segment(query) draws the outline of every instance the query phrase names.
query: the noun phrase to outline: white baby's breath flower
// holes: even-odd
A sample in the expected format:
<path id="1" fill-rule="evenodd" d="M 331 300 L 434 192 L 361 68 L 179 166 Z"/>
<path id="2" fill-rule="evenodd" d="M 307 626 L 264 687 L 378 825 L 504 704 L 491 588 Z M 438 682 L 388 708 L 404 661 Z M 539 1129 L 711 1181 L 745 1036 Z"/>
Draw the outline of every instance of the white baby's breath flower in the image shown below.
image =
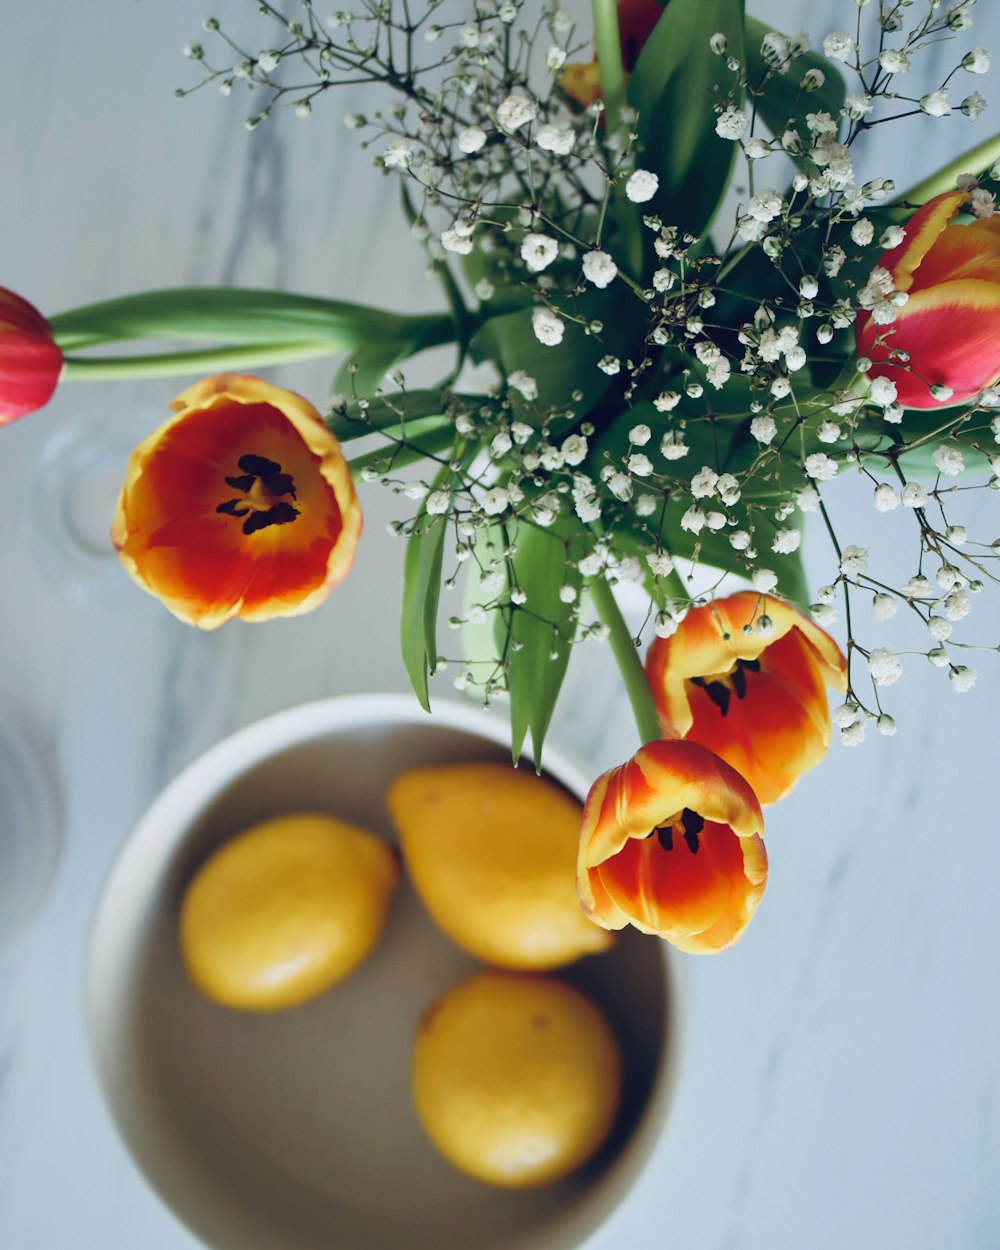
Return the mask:
<path id="1" fill-rule="evenodd" d="M 749 120 L 745 112 L 731 105 L 722 112 L 717 121 L 715 129 L 718 136 L 724 139 L 731 140 L 740 139 L 749 127 Z"/>
<path id="2" fill-rule="evenodd" d="M 407 169 L 413 161 L 414 155 L 414 149 L 409 140 L 403 137 L 397 136 L 391 139 L 383 152 L 383 162 L 387 167 L 397 169 Z"/>
<path id="3" fill-rule="evenodd" d="M 564 463 L 573 466 L 577 466 L 585 460 L 588 450 L 588 442 L 585 436 L 578 434 L 573 434 L 564 439 L 560 449 Z"/>
<path id="4" fill-rule="evenodd" d="M 584 276 L 595 286 L 599 288 L 605 288 L 614 280 L 618 272 L 617 266 L 609 254 L 600 250 L 594 250 L 586 253 L 583 259 L 582 265 Z"/>
<path id="5" fill-rule="evenodd" d="M 425 509 L 428 514 L 435 515 L 445 514 L 450 506 L 450 495 L 448 492 L 439 490 L 433 492 L 426 498 Z"/>
<path id="6" fill-rule="evenodd" d="M 612 494 L 622 501 L 628 501 L 632 496 L 634 488 L 633 483 L 629 475 L 621 472 L 614 472 L 607 478 L 607 485 Z"/>
<path id="7" fill-rule="evenodd" d="M 891 619 L 896 615 L 899 605 L 898 600 L 891 595 L 880 593 L 875 595 L 872 604 L 872 613 L 875 620 L 879 622 L 885 622 Z"/>
<path id="8" fill-rule="evenodd" d="M 964 693 L 971 689 L 977 680 L 977 671 L 973 668 L 959 665 L 951 668 L 949 676 L 953 688 L 959 693 Z"/>
<path id="9" fill-rule="evenodd" d="M 538 111 L 538 105 L 522 92 L 512 92 L 498 106 L 496 115 L 498 123 L 502 129 L 508 133 L 512 133 L 518 129 L 536 118 Z"/>
<path id="10" fill-rule="evenodd" d="M 681 528 L 691 533 L 698 534 L 705 527 L 707 519 L 704 512 L 696 505 L 691 505 L 683 515 L 680 522 Z"/>
<path id="11" fill-rule="evenodd" d="M 817 429 L 817 436 L 820 441 L 827 444 L 831 444 L 837 442 L 840 437 L 842 432 L 840 426 L 833 422 L 827 420 L 822 422 Z"/>
<path id="12" fill-rule="evenodd" d="M 883 70 L 890 74 L 904 73 L 910 68 L 910 59 L 903 51 L 895 49 L 883 49 L 878 58 L 879 64 Z"/>
<path id="13" fill-rule="evenodd" d="M 530 376 L 524 370 L 516 370 L 509 375 L 507 380 L 508 386 L 520 393 L 524 399 L 530 402 L 536 400 L 538 396 L 538 385 L 536 379 Z M 532 428 L 524 425 L 522 428 L 528 431 L 529 437 Z M 517 438 L 514 440 L 520 442 L 527 441 L 523 438 Z"/>
<path id="14" fill-rule="evenodd" d="M 805 513 L 818 512 L 820 504 L 820 496 L 813 486 L 805 486 L 795 492 L 795 501 L 801 511 Z"/>
<path id="15" fill-rule="evenodd" d="M 753 438 L 759 443 L 766 446 L 772 442 L 777 432 L 777 426 L 771 415 L 763 414 L 753 418 L 750 423 L 750 432 Z"/>
<path id="16" fill-rule="evenodd" d="M 481 150 L 487 142 L 487 133 L 480 125 L 471 125 L 460 130 L 457 138 L 459 149 L 466 154 L 473 154 Z"/>
<path id="17" fill-rule="evenodd" d="M 956 588 L 947 597 L 944 604 L 945 615 L 951 621 L 956 622 L 965 618 L 971 610 L 972 605 L 968 595 L 962 588 Z"/>
<path id="18" fill-rule="evenodd" d="M 848 116 L 855 120 L 860 120 L 872 110 L 873 106 L 872 96 L 864 92 L 850 94 L 846 97 L 844 106 Z"/>
<path id="19" fill-rule="evenodd" d="M 859 246 L 866 246 L 871 243 L 874 237 L 874 225 L 868 218 L 861 218 L 854 222 L 851 228 L 850 235 L 853 242 Z"/>
<path id="20" fill-rule="evenodd" d="M 901 495 L 901 500 L 904 506 L 912 508 L 917 508 L 925 505 L 929 497 L 926 489 L 921 483 L 909 482 L 903 488 Z"/>
<path id="21" fill-rule="evenodd" d="M 864 741 L 866 730 L 866 723 L 862 720 L 855 720 L 853 723 L 841 729 L 841 741 L 844 746 L 852 747 L 860 745 Z"/>
<path id="22" fill-rule="evenodd" d="M 552 152 L 557 155 L 569 155 L 574 147 L 576 136 L 572 128 L 551 123 L 545 123 L 539 127 L 536 136 L 536 142 L 539 148 Z"/>
<path id="23" fill-rule="evenodd" d="M 503 488 L 492 488 L 484 493 L 482 500 L 483 511 L 488 515 L 498 515 L 505 511 L 509 504 L 507 493 Z"/>
<path id="24" fill-rule="evenodd" d="M 772 551 L 779 554 L 791 554 L 798 550 L 801 542 L 801 532 L 795 529 L 783 528 L 776 531 L 772 544 Z"/>
<path id="25" fill-rule="evenodd" d="M 637 169 L 628 178 L 625 189 L 627 198 L 631 201 L 637 203 L 645 203 L 654 197 L 659 185 L 658 176 L 653 172 L 643 169 Z"/>
<path id="26" fill-rule="evenodd" d="M 901 501 L 899 495 L 890 483 L 880 483 L 876 488 L 874 494 L 875 507 L 880 512 L 887 512 L 896 509 Z"/>
<path id="27" fill-rule="evenodd" d="M 472 252 L 474 245 L 472 236 L 474 227 L 469 223 L 460 220 L 453 223 L 452 227 L 443 232 L 440 239 L 441 244 L 446 250 L 459 254 L 466 255 Z"/>
<path id="28" fill-rule="evenodd" d="M 656 552 L 647 554 L 646 559 L 648 566 L 655 576 L 669 576 L 674 567 L 673 562 L 669 555 L 665 552 Z"/>
<path id="29" fill-rule="evenodd" d="M 653 473 L 653 465 L 649 458 L 643 453 L 634 453 L 628 457 L 627 465 L 629 472 L 637 476 L 643 477 L 648 476 Z"/>
<path id="30" fill-rule="evenodd" d="M 847 32 L 837 31 L 824 37 L 822 45 L 824 54 L 831 59 L 845 63 L 849 62 L 855 54 L 855 44 L 853 39 Z"/>
<path id="31" fill-rule="evenodd" d="M 744 551 L 749 547 L 751 540 L 750 534 L 744 530 L 736 530 L 730 536 L 729 541 L 734 550 L 740 551 Z"/>
<path id="32" fill-rule="evenodd" d="M 883 376 L 872 379 L 869 390 L 869 399 L 874 403 L 884 408 L 894 404 L 897 398 L 897 386 L 891 379 Z"/>
<path id="33" fill-rule="evenodd" d="M 887 648 L 881 647 L 873 650 L 868 658 L 868 667 L 875 684 L 879 686 L 890 686 L 898 680 L 902 673 L 902 667 L 899 657 Z"/>
<path id="34" fill-rule="evenodd" d="M 977 46 L 964 56 L 961 63 L 962 67 L 969 72 L 981 75 L 989 72 L 991 61 L 990 52 L 982 46 Z"/>
<path id="35" fill-rule="evenodd" d="M 934 451 L 933 458 L 940 473 L 946 476 L 958 476 L 965 470 L 965 463 L 961 451 L 956 447 L 949 445 L 941 445 Z"/>
<path id="36" fill-rule="evenodd" d="M 639 496 L 634 500 L 633 505 L 636 515 L 642 517 L 651 516 L 656 510 L 658 502 L 657 498 L 653 495 L 646 493 Z"/>
<path id="37" fill-rule="evenodd" d="M 714 495 L 718 478 L 718 474 L 708 466 L 705 466 L 691 478 L 691 494 L 695 499 L 710 497 Z"/>
<path id="38" fill-rule="evenodd" d="M 556 346 L 563 340 L 565 329 L 563 321 L 549 309 L 545 307 L 535 307 L 532 313 L 532 325 L 536 338 L 545 346 Z"/>
<path id="39" fill-rule="evenodd" d="M 845 576 L 852 577 L 863 575 L 868 570 L 869 552 L 867 548 L 851 544 L 843 548 L 840 561 L 840 570 Z"/>
<path id="40" fill-rule="evenodd" d="M 920 108 L 930 116 L 939 117 L 949 115 L 951 110 L 947 97 L 947 90 L 939 89 L 923 96 L 919 102 Z"/>
<path id="41" fill-rule="evenodd" d="M 546 55 L 546 62 L 547 68 L 554 72 L 562 68 L 566 61 L 567 55 L 565 49 L 555 44 L 551 44 Z"/>
<path id="42" fill-rule="evenodd" d="M 532 272 L 539 272 L 543 270 L 555 260 L 558 254 L 558 242 L 551 237 L 536 233 L 529 233 L 524 236 L 520 248 L 521 257 Z"/>
<path id="43" fill-rule="evenodd" d="M 676 407 L 680 401 L 681 395 L 677 392 L 670 391 L 668 392 L 661 392 L 653 401 L 654 406 L 658 411 L 663 412 L 670 411 Z M 995 441 L 1000 442 L 1000 416 L 994 419 L 997 423 L 995 431 Z"/>
<path id="44" fill-rule="evenodd" d="M 804 468 L 807 476 L 818 481 L 829 481 L 838 473 L 838 466 L 837 462 L 824 453 L 817 452 L 805 457 Z"/>
<path id="45" fill-rule="evenodd" d="M 763 568 L 759 568 L 752 574 L 751 581 L 756 589 L 765 594 L 772 592 L 777 587 L 778 581 L 778 577 L 773 571 Z"/>

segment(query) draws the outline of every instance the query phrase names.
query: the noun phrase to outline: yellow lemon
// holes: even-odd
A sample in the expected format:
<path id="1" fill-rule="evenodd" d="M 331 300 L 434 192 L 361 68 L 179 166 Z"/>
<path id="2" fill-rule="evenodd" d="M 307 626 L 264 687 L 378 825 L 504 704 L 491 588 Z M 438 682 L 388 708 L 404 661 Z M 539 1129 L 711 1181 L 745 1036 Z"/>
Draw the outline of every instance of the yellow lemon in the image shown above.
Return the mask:
<path id="1" fill-rule="evenodd" d="M 229 1007 L 263 1011 L 290 1007 L 314 997 L 347 975 L 367 956 L 382 932 L 399 868 L 393 850 L 379 837 L 323 814 L 294 814 L 260 823 L 226 843 L 205 862 L 188 887 L 181 907 L 180 942 L 185 965 L 192 982 L 212 1000 Z"/>
<path id="2" fill-rule="evenodd" d="M 462 764 L 414 769 L 399 776 L 391 786 L 387 800 L 413 884 L 436 924 L 456 943 L 484 962 L 513 969 L 538 970 L 557 967 L 609 947 L 614 935 L 592 923 L 582 912 L 575 886 L 581 805 L 560 788 L 532 773 L 499 764 Z"/>
<path id="3" fill-rule="evenodd" d="M 413 1067 L 413 1093 L 417 1112 L 432 1142 L 456 1168 L 482 1181 L 513 1189 L 557 1182 L 588 1159 L 606 1139 L 620 1103 L 622 1072 L 620 1051 L 609 1024 L 595 1005 L 580 992 L 555 978 L 487 971 L 471 976 L 442 996 L 424 1012 L 416 1037 Z"/>

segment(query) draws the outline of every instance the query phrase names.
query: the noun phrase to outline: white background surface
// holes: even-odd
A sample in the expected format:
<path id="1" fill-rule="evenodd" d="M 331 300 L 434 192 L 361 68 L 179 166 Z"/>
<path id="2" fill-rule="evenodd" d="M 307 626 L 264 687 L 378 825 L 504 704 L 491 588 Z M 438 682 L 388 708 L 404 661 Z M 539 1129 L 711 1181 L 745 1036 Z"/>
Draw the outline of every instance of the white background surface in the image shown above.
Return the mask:
<path id="1" fill-rule="evenodd" d="M 738 1250 L 881 1248 L 985 1250 L 1000 1245 L 1000 1127 L 996 935 L 1000 848 L 995 829 L 997 661 L 982 655 L 977 689 L 961 698 L 917 656 L 888 700 L 901 732 L 852 752 L 840 749 L 768 818 L 771 883 L 743 944 L 722 958 L 689 961 L 688 1059 L 670 1128 L 644 1182 L 595 1244 Z M 2 432 L 3 530 L 0 539 L 0 686 L 30 706 L 52 741 L 51 771 L 66 792 L 65 847 L 53 888 L 34 926 L 0 953 L 0 1245 L 6 1250 L 188 1250 L 194 1243 L 147 1187 L 114 1134 L 88 1062 L 81 1009 L 81 969 L 89 921 L 103 875 L 131 825 L 165 781 L 211 742 L 266 713 L 335 692 L 406 689 L 396 643 L 402 546 L 385 535 L 385 522 L 406 512 L 372 486 L 363 490 L 367 532 L 351 579 L 312 617 L 203 635 L 180 624 L 130 584 L 111 556 L 84 551 L 67 535 L 65 483 L 92 462 L 73 499 L 79 524 L 98 545 L 128 448 L 161 421 L 180 383 L 65 386 L 47 409 Z M 222 101 L 212 89 L 181 103 L 171 93 L 194 76 L 179 54 L 209 11 L 189 0 L 97 3 L 4 4 L 0 19 L 5 71 L 0 78 L 0 281 L 50 312 L 144 288 L 192 284 L 270 285 L 408 309 L 437 308 L 439 299 L 399 221 L 393 183 L 381 180 L 338 119 L 358 99 L 327 97 L 305 123 L 283 112 L 252 136 L 243 129 L 245 101 Z M 635 749 L 608 652 L 591 647 L 574 662 L 554 738 L 597 772 Z M 961 116 L 915 130 L 901 127 L 877 170 L 904 184 L 997 127 L 990 112 L 975 129 Z M 753 10 L 789 30 L 851 27 L 853 3 L 824 4 L 825 23 L 790 1 Z M 867 493 L 845 480 L 834 494 L 846 541 L 869 541 L 874 514 Z M 979 0 L 976 29 L 958 37 L 1000 51 L 998 0 Z M 331 369 L 320 364 L 271 374 L 321 401 Z M 985 540 L 1000 534 L 995 495 L 982 494 L 964 521 Z M 997 636 L 997 598 L 977 600 L 971 631 L 985 642 Z M 258 31 L 252 4 L 228 0 L 214 9 L 235 30 Z M 905 581 L 911 549 L 886 545 L 874 553 L 879 566 Z M 829 575 L 830 549 L 815 528 L 806 551 L 815 581 Z M 984 83 L 962 75 L 961 93 Z"/>

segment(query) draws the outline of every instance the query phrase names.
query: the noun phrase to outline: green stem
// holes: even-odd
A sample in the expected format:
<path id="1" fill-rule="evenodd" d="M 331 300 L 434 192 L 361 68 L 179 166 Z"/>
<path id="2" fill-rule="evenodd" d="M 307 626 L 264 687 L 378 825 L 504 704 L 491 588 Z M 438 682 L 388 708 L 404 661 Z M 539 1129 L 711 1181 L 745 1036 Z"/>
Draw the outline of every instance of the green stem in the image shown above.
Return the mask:
<path id="1" fill-rule="evenodd" d="M 956 178 L 963 173 L 981 173 L 1000 158 L 1000 134 L 997 134 L 961 155 L 938 171 L 893 199 L 890 204 L 911 203 L 921 205 L 937 195 L 955 189 Z"/>
<path id="2" fill-rule="evenodd" d="M 618 17 L 617 0 L 592 0 L 595 37 L 607 136 L 619 125 L 621 113 L 627 103 L 625 70 L 623 65 Z M 643 262 L 643 240 L 638 206 L 629 201 L 616 184 L 615 189 L 616 217 L 620 225 L 623 245 L 629 268 L 634 278 L 641 279 Z"/>
<path id="3" fill-rule="evenodd" d="M 607 130 L 608 134 L 616 128 L 621 111 L 626 102 L 626 82 L 621 52 L 620 35 L 616 0 L 592 0 L 592 6 L 595 40 Z"/>
<path id="4" fill-rule="evenodd" d="M 599 616 L 610 632 L 609 638 L 631 705 L 638 733 L 643 745 L 663 737 L 652 693 L 630 632 L 607 581 L 603 578 L 594 578 L 588 584 L 588 589 Z"/>
<path id="5" fill-rule="evenodd" d="M 328 342 L 301 342 L 297 343 L 266 343 L 182 352 L 118 357 L 64 357 L 61 381 L 101 381 L 161 377 L 242 370 L 324 357 L 337 354 L 340 349 Z"/>

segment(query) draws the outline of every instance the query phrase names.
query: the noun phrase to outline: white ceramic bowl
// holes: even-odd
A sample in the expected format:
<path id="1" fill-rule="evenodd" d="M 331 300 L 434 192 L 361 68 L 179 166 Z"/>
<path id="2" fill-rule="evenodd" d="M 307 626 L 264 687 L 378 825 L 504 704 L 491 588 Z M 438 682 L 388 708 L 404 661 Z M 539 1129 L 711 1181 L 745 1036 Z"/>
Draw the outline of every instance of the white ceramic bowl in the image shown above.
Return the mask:
<path id="1" fill-rule="evenodd" d="M 428 1143 L 412 1109 L 409 1087 L 412 1038 L 426 1004 L 479 965 L 436 931 L 404 878 L 393 901 L 388 930 L 370 958 L 346 981 L 303 1007 L 262 1015 L 220 1009 L 192 989 L 181 966 L 176 936 L 179 900 L 195 869 L 225 840 L 256 821 L 297 809 L 324 810 L 393 838 L 383 799 L 389 781 L 406 767 L 460 761 L 509 759 L 505 725 L 468 706 L 438 703 L 431 718 L 405 696 L 361 696 L 322 701 L 273 716 L 225 740 L 190 766 L 159 797 L 134 830 L 108 879 L 100 901 L 88 956 L 87 1009 L 92 1050 L 107 1101 L 124 1139 L 152 1186 L 190 1229 L 216 1250 L 565 1250 L 583 1243 L 624 1199 L 651 1153 L 664 1121 L 678 1060 L 676 980 L 666 944 L 626 931 L 611 953 L 583 960 L 560 975 L 589 992 L 608 1012 L 625 1051 L 627 1079 L 625 1104 L 612 1138 L 592 1162 L 555 1187 L 518 1193 L 492 1189 L 455 1172 Z M 546 772 L 582 798 L 590 781 L 547 747 Z"/>

